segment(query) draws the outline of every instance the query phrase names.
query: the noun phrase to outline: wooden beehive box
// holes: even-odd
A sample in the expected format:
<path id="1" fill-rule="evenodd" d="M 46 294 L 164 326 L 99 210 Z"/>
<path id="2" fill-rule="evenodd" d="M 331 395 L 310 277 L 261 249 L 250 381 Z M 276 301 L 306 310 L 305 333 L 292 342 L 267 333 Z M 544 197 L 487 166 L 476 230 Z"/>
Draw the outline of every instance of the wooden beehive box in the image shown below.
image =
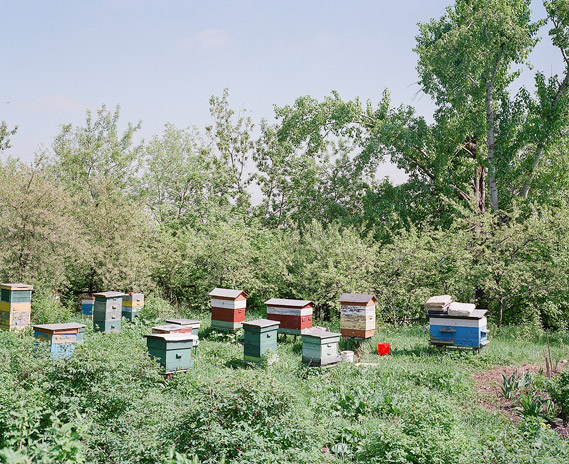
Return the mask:
<path id="1" fill-rule="evenodd" d="M 49 343 L 51 357 L 58 359 L 67 358 L 73 353 L 76 344 L 82 344 L 84 340 L 85 325 L 77 323 L 62 323 L 60 324 L 53 324 L 33 325 L 34 335 L 37 340 Z"/>
<path id="2" fill-rule="evenodd" d="M 302 342 L 302 362 L 310 365 L 319 366 L 334 364 L 340 361 L 340 356 L 338 353 L 338 343 L 342 334 L 332 332 L 319 328 L 313 328 L 305 331 L 301 336 Z"/>
<path id="3" fill-rule="evenodd" d="M 267 319 L 280 322 L 279 333 L 298 335 L 302 333 L 308 329 L 312 328 L 313 306 L 313 302 L 308 300 L 282 299 L 273 298 L 265 302 L 267 309 Z"/>
<path id="4" fill-rule="evenodd" d="M 277 350 L 277 336 L 280 322 L 266 319 L 258 319 L 256 320 L 243 323 L 244 333 L 244 360 L 247 362 L 258 362 L 262 361 L 268 350 L 276 354 Z"/>
<path id="5" fill-rule="evenodd" d="M 165 324 L 177 325 L 182 326 L 187 329 L 187 331 L 197 336 L 201 325 L 200 321 L 196 320 L 186 319 L 167 319 Z"/>
<path id="6" fill-rule="evenodd" d="M 192 349 L 197 338 L 196 336 L 188 333 L 155 333 L 146 335 L 148 351 L 151 356 L 155 357 L 168 374 L 180 370 L 194 369 L 194 360 L 192 356 Z"/>
<path id="7" fill-rule="evenodd" d="M 81 312 L 83 315 L 92 316 L 93 314 L 95 299 L 95 297 L 91 296 L 84 296 L 81 300 Z"/>
<path id="8" fill-rule="evenodd" d="M 133 319 L 137 317 L 144 306 L 144 294 L 138 293 L 129 292 L 123 296 L 122 303 L 122 316 L 132 321 Z"/>
<path id="9" fill-rule="evenodd" d="M 245 317 L 247 293 L 241 290 L 226 289 L 220 288 L 216 288 L 209 293 L 211 299 L 212 315 L 212 319 L 211 326 L 216 329 L 233 331 L 241 328 Z"/>
<path id="10" fill-rule="evenodd" d="M 340 324 L 341 333 L 342 337 L 348 338 L 365 339 L 373 337 L 375 331 L 376 321 L 376 309 L 375 305 L 377 300 L 374 295 L 350 293 L 343 293 L 339 300 L 341 305 Z"/>
<path id="11" fill-rule="evenodd" d="M 124 294 L 120 292 L 102 292 L 93 294 L 95 301 L 93 315 L 94 330 L 100 332 L 119 332 L 121 328 L 122 308 L 122 299 Z"/>
<path id="12" fill-rule="evenodd" d="M 12 284 L 3 282 L 0 286 L 0 329 L 7 330 L 20 330 L 29 327 L 31 315 L 31 296 L 33 287 L 26 284 L 16 283 Z"/>
<path id="13" fill-rule="evenodd" d="M 179 333 L 183 333 L 195 335 L 196 339 L 194 341 L 193 347 L 196 348 L 196 354 L 198 345 L 199 347 L 198 329 L 193 326 L 189 324 L 185 325 L 171 323 L 166 325 L 156 326 L 152 327 L 152 333 L 164 334 Z M 198 323 L 198 327 L 199 329 L 199 321 Z"/>
<path id="14" fill-rule="evenodd" d="M 469 316 L 429 315 L 430 329 L 430 343 L 436 346 L 451 347 L 458 347 L 479 349 L 488 344 L 487 333 L 488 335 L 486 311 L 488 310 L 478 309 L 473 311 Z"/>

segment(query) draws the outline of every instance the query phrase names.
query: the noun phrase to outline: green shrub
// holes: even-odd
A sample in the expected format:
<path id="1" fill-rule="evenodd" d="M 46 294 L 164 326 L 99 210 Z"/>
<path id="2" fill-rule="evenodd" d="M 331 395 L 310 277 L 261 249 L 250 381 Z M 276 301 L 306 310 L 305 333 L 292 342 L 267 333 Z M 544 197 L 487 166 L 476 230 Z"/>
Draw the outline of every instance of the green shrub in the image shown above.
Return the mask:
<path id="1" fill-rule="evenodd" d="M 569 373 L 563 371 L 559 376 L 555 378 L 553 382 L 550 384 L 549 393 L 554 403 L 560 408 L 561 412 L 561 417 L 566 420 L 569 419 Z"/>
<path id="2" fill-rule="evenodd" d="M 48 292 L 37 291 L 33 293 L 32 304 L 32 320 L 34 324 L 42 324 L 59 323 L 67 320 L 73 316 L 74 310 L 67 304 L 63 304 L 58 300 L 56 299 L 55 295 Z"/>
<path id="3" fill-rule="evenodd" d="M 140 318 L 145 320 L 152 321 L 158 319 L 165 319 L 173 316 L 177 313 L 169 302 L 156 295 L 151 294 L 145 297 L 144 306 L 140 313 Z"/>

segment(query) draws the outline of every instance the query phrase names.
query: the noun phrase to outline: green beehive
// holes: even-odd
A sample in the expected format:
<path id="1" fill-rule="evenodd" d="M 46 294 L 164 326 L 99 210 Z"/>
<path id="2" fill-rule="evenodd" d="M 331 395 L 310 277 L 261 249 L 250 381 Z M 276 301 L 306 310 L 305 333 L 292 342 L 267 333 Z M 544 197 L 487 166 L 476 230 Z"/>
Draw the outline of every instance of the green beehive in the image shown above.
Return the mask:
<path id="1" fill-rule="evenodd" d="M 122 306 L 122 298 L 124 294 L 119 292 L 103 292 L 93 294 L 95 301 L 93 312 L 93 317 L 94 331 L 103 332 L 119 332 L 121 328 Z"/>
<path id="2" fill-rule="evenodd" d="M 152 333 L 145 336 L 147 340 L 147 345 L 149 354 L 157 359 L 160 364 L 165 370 L 166 374 L 180 370 L 194 369 L 194 360 L 192 356 L 192 348 L 197 337 L 189 333 Z"/>
<path id="3" fill-rule="evenodd" d="M 261 362 L 268 350 L 276 354 L 277 350 L 277 335 L 280 322 L 266 319 L 258 319 L 256 320 L 243 323 L 244 335 L 244 360 L 247 362 Z"/>
<path id="4" fill-rule="evenodd" d="M 321 328 L 311 328 L 301 335 L 302 341 L 302 362 L 310 365 L 319 366 L 334 364 L 340 361 L 340 357 L 338 353 L 338 345 L 341 335 L 340 333 L 334 333 Z"/>

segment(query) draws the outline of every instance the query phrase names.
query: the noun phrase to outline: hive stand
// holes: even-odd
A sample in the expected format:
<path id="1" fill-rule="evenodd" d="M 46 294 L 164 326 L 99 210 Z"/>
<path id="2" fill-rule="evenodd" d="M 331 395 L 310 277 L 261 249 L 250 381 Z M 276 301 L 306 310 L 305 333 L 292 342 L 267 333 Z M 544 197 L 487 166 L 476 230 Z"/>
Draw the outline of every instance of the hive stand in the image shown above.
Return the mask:
<path id="1" fill-rule="evenodd" d="M 220 288 L 216 288 L 210 292 L 212 313 L 211 318 L 211 327 L 223 331 L 235 331 L 242 328 L 242 324 L 245 319 L 247 293 L 241 290 L 237 290 Z"/>
<path id="2" fill-rule="evenodd" d="M 122 308 L 122 298 L 124 294 L 120 292 L 103 292 L 92 294 L 95 298 L 93 316 L 94 332 L 120 332 L 121 328 Z"/>
<path id="3" fill-rule="evenodd" d="M 308 300 L 284 299 L 273 298 L 266 301 L 267 309 L 267 319 L 280 322 L 278 333 L 288 335 L 300 335 L 307 330 L 312 329 L 313 315 L 313 302 Z"/>
<path id="4" fill-rule="evenodd" d="M 50 356 L 55 359 L 65 359 L 69 358 L 75 349 L 75 344 L 82 344 L 84 340 L 85 325 L 77 323 L 62 323 L 60 324 L 46 324 L 33 326 L 35 338 L 39 341 L 48 342 L 50 347 Z"/>
<path id="5" fill-rule="evenodd" d="M 149 355 L 155 357 L 163 368 L 166 375 L 170 375 L 176 372 L 181 372 L 194 368 L 195 361 L 192 356 L 192 348 L 197 340 L 197 336 L 187 333 L 154 333 L 143 336 L 147 338 L 147 344 Z"/>
<path id="6" fill-rule="evenodd" d="M 157 326 L 152 327 L 152 333 L 161 334 L 181 333 L 194 335 L 196 337 L 193 343 L 194 353 L 195 357 L 197 358 L 199 344 L 199 340 L 197 332 L 197 329 L 190 325 L 170 324 L 165 325 Z M 198 325 L 199 328 L 199 322 Z"/>
<path id="7" fill-rule="evenodd" d="M 95 300 L 95 297 L 91 296 L 86 296 L 81 299 L 81 311 L 83 315 L 88 316 L 93 316 L 93 312 Z"/>
<path id="8" fill-rule="evenodd" d="M 435 346 L 440 347 L 448 347 L 471 348 L 477 350 L 489 343 L 487 336 L 488 332 L 487 325 L 487 310 L 479 309 L 473 310 L 470 316 L 454 316 L 427 313 L 430 323 L 430 343 Z"/>
<path id="9" fill-rule="evenodd" d="M 131 321 L 135 318 L 139 316 L 140 311 L 144 308 L 144 294 L 130 292 L 124 295 L 122 301 L 122 316 Z"/>
<path id="10" fill-rule="evenodd" d="M 243 323 L 244 333 L 244 362 L 257 363 L 263 361 L 268 350 L 277 354 L 277 340 L 278 330 L 280 322 L 266 319 L 258 319 L 256 320 Z"/>
<path id="11" fill-rule="evenodd" d="M 29 326 L 31 317 L 31 297 L 33 286 L 20 283 L 9 284 L 11 283 L 2 283 L 0 286 L 0 329 L 9 331 L 12 330 L 22 330 Z"/>
<path id="12" fill-rule="evenodd" d="M 337 364 L 341 358 L 338 352 L 338 343 L 342 334 L 327 331 L 317 328 L 313 328 L 304 332 L 301 336 L 302 340 L 302 362 L 314 366 L 322 367 L 330 365 Z"/>

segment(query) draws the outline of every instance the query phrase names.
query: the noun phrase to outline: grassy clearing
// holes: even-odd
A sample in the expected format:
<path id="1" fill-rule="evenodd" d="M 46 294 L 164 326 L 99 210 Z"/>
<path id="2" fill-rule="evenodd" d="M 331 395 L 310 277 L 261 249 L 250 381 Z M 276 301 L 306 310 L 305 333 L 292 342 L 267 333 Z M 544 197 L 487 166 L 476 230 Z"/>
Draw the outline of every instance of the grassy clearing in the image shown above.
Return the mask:
<path id="1" fill-rule="evenodd" d="M 201 342 L 195 370 L 166 382 L 156 364 L 148 357 L 143 336 L 153 324 L 125 324 L 121 334 L 97 334 L 88 329 L 85 342 L 69 361 L 53 361 L 37 352 L 32 335 L 0 334 L 0 443 L 5 462 L 181 463 L 186 462 L 250 462 L 319 463 L 323 462 L 380 463 L 568 462 L 569 454 L 566 440 L 534 418 L 527 418 L 517 425 L 497 412 L 490 412 L 478 405 L 478 397 L 470 377 L 474 373 L 497 366 L 541 362 L 546 340 L 540 335 L 529 337 L 523 329 L 511 328 L 493 332 L 491 344 L 481 352 L 439 350 L 428 345 L 428 334 L 422 327 L 381 329 L 362 346 L 361 361 L 378 364 L 370 368 L 344 364 L 327 369 L 308 368 L 301 364 L 301 343 L 290 338 L 278 347 L 279 362 L 269 366 L 244 367 L 242 346 L 228 337 L 216 337 L 208 327 L 207 315 L 202 314 Z M 559 332 L 550 336 L 553 359 L 569 358 L 569 336 Z M 393 355 L 380 358 L 376 353 L 378 342 L 391 342 Z"/>

